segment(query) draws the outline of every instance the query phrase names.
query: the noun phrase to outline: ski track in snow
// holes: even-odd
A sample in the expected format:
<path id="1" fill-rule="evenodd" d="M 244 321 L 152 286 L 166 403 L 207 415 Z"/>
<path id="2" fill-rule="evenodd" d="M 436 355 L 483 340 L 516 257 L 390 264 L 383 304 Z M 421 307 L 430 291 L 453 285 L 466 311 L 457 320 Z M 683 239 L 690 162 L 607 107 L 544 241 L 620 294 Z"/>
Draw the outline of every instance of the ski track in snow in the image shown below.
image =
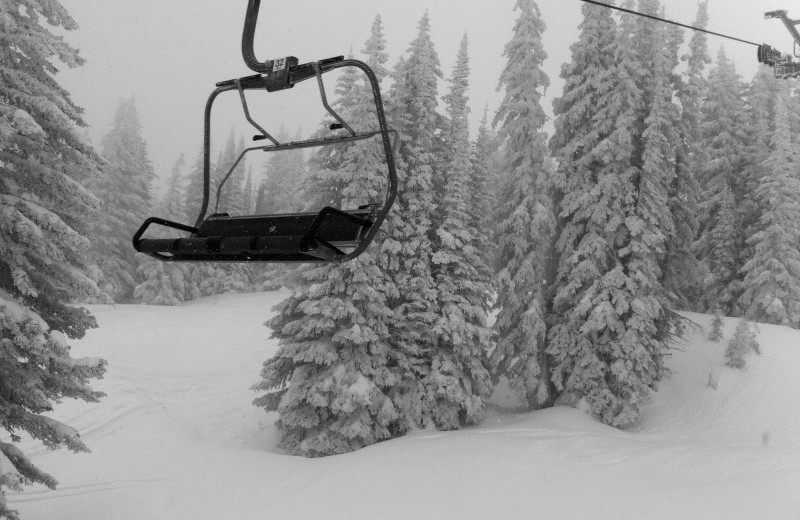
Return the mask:
<path id="1" fill-rule="evenodd" d="M 109 394 L 97 404 L 64 401 L 52 416 L 77 429 L 93 453 L 83 454 L 49 451 L 29 439 L 22 446 L 38 466 L 61 481 L 57 491 L 35 486 L 7 496 L 24 520 L 259 519 L 413 519 L 528 518 L 599 519 L 800 519 L 800 350 L 800 332 L 760 324 L 761 356 L 749 355 L 745 371 L 735 371 L 722 366 L 723 343 L 709 343 L 699 331 L 691 331 L 685 344 L 678 345 L 669 363 L 674 373 L 652 398 L 636 431 L 621 431 L 599 424 L 575 409 L 557 408 L 526 414 L 491 412 L 482 426 L 454 432 L 419 431 L 345 455 L 309 460 L 281 454 L 275 447 L 279 437 L 272 424 L 277 417 L 253 406 L 250 386 L 258 381 L 260 366 L 278 348 L 263 323 L 286 292 L 211 297 L 178 307 L 90 306 L 101 326 L 73 345 L 73 356 L 101 356 L 109 361 L 107 376 L 92 386 Z M 726 339 L 732 335 L 736 320 L 726 320 Z M 708 328 L 709 316 L 689 315 Z M 710 376 L 718 382 L 716 391 L 706 385 Z"/>

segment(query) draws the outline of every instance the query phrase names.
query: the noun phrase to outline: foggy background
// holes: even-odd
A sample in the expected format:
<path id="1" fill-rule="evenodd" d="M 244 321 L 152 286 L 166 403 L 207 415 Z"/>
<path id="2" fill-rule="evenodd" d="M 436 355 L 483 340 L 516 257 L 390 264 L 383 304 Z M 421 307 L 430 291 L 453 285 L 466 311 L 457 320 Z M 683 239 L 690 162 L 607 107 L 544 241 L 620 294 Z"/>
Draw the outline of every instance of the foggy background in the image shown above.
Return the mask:
<path id="1" fill-rule="evenodd" d="M 192 165 L 201 150 L 203 106 L 216 81 L 253 74 L 241 59 L 241 34 L 247 0 L 115 0 L 109 3 L 86 0 L 60 0 L 79 25 L 79 30 L 64 33 L 68 42 L 79 49 L 87 64 L 72 70 L 62 66 L 57 78 L 84 110 L 89 136 L 97 145 L 108 130 L 119 100 L 134 95 L 149 153 L 158 177 L 165 178 L 181 152 L 186 154 L 187 165 Z M 518 13 L 513 10 L 515 0 L 392 0 L 300 1 L 278 2 L 263 0 L 256 37 L 256 55 L 261 61 L 294 54 L 301 63 L 352 52 L 358 59 L 376 14 L 381 14 L 390 57 L 386 67 L 391 70 L 417 34 L 417 23 L 427 8 L 430 15 L 431 31 L 445 80 L 450 76 L 462 35 L 468 33 L 471 74 L 469 94 L 472 112 L 472 137 L 488 104 L 490 121 L 503 95 L 495 89 L 504 63 L 503 50 L 510 37 Z M 778 20 L 764 20 L 763 12 L 787 7 L 790 16 L 800 17 L 800 9 L 763 0 L 710 0 L 708 29 L 791 52 L 793 43 L 788 32 Z M 570 59 L 570 47 L 577 38 L 583 2 L 576 0 L 538 0 L 538 4 L 547 27 L 542 40 L 549 57 L 543 66 L 551 81 L 544 108 L 552 118 L 552 98 L 560 95 L 563 82 L 559 77 L 561 65 Z M 291 135 L 300 127 L 306 136 L 315 130 L 324 112 L 313 80 L 291 90 L 264 96 L 252 106 L 255 118 L 274 134 L 283 122 Z M 709 35 L 709 52 L 714 59 L 722 45 L 743 79 L 750 80 L 758 67 L 755 47 Z M 224 145 L 234 120 L 240 120 L 241 108 L 233 92 L 215 105 L 214 154 Z M 697 11 L 697 0 L 666 0 L 666 18 L 692 25 Z M 253 131 L 237 123 L 235 133 L 245 135 L 247 146 Z M 324 76 L 330 94 L 334 90 L 335 75 Z M 447 82 L 440 80 L 440 93 L 446 92 Z M 258 165 L 253 171 L 256 180 L 261 178 Z M 692 36 L 689 30 L 684 31 L 685 43 Z"/>

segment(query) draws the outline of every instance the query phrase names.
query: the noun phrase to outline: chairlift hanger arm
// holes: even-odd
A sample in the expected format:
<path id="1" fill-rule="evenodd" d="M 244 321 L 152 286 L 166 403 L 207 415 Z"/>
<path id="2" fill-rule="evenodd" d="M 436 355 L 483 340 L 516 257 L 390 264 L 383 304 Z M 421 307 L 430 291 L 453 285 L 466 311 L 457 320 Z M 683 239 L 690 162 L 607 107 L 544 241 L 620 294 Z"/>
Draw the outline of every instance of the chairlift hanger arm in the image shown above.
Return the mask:
<path id="1" fill-rule="evenodd" d="M 325 72 L 331 69 L 327 66 L 345 59 L 342 55 L 310 63 L 298 64 L 297 58 L 290 56 L 283 58 L 261 61 L 255 56 L 254 43 L 255 33 L 260 7 L 261 0 L 248 0 L 248 4 L 242 36 L 242 55 L 247 66 L 253 71 L 266 75 L 266 88 L 271 91 L 286 88 L 290 88 L 296 83 L 316 77 L 315 62 Z M 277 76 L 276 81 L 271 80 L 273 76 Z"/>
<path id="2" fill-rule="evenodd" d="M 773 67 L 775 76 L 783 79 L 796 77 L 800 76 L 800 62 L 794 61 L 792 55 L 783 53 L 765 44 L 761 44 L 758 49 L 758 61 L 767 65 Z M 800 24 L 800 20 L 793 20 L 789 18 L 786 10 L 776 10 L 764 13 L 765 19 L 777 18 L 781 20 L 789 31 L 793 38 L 794 42 L 794 55 L 797 56 L 797 49 L 800 44 L 800 33 L 795 26 Z"/>
<path id="3" fill-rule="evenodd" d="M 797 31 L 796 25 L 800 24 L 800 20 L 792 20 L 789 18 L 786 10 L 775 10 L 777 11 L 766 12 L 764 15 L 765 19 L 776 18 L 781 20 L 792 36 L 796 45 L 800 45 L 800 32 Z"/>

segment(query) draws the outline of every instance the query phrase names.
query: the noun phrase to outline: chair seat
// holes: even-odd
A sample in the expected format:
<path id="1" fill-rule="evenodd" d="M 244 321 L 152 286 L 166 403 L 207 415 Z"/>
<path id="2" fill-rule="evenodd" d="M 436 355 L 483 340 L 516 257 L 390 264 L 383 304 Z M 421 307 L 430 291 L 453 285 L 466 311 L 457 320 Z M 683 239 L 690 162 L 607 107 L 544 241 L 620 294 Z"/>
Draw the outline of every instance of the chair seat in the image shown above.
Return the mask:
<path id="1" fill-rule="evenodd" d="M 364 229 L 370 226 L 374 218 L 375 206 L 353 210 L 340 211 L 327 208 L 320 212 L 232 217 L 225 214 L 213 215 L 207 218 L 191 236 L 184 238 L 156 238 L 139 240 L 137 250 L 163 260 L 184 261 L 211 261 L 244 262 L 256 261 L 299 262 L 330 261 L 345 254 L 342 250 L 356 248 L 363 235 Z"/>

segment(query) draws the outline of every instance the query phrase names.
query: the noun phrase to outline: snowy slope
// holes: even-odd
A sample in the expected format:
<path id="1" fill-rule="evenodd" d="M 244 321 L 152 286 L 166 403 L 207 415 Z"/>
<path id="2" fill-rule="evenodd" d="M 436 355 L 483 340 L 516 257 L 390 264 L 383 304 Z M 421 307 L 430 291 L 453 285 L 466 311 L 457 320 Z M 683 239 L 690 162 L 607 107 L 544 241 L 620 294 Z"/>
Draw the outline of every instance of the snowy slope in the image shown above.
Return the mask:
<path id="1" fill-rule="evenodd" d="M 25 447 L 36 463 L 62 482 L 56 492 L 35 487 L 9 497 L 10 506 L 19 510 L 25 520 L 260 519 L 469 519 L 476 518 L 643 519 L 799 519 L 800 512 L 800 331 L 760 325 L 761 357 L 749 356 L 746 370 L 739 372 L 722 367 L 723 344 L 708 343 L 697 331 L 675 353 L 670 364 L 675 373 L 654 396 L 639 432 L 622 432 L 594 422 L 576 410 L 559 408 L 528 414 L 493 414 L 481 427 L 457 432 L 421 431 L 353 453 L 320 459 L 291 458 L 276 451 L 275 417 L 250 405 L 261 364 L 277 348 L 262 325 L 284 293 L 219 296 L 173 308 L 138 306 L 92 306 L 101 326 L 74 346 L 74 356 L 102 356 L 110 362 L 107 377 L 94 385 L 109 395 L 98 405 L 64 402 L 54 415 L 78 429 L 93 452 L 85 455 L 46 451 L 29 442 Z M 698 324 L 709 327 L 708 316 L 690 315 Z M 732 334 L 736 321 L 726 321 L 727 338 Z M 706 386 L 710 373 L 718 389 Z"/>

